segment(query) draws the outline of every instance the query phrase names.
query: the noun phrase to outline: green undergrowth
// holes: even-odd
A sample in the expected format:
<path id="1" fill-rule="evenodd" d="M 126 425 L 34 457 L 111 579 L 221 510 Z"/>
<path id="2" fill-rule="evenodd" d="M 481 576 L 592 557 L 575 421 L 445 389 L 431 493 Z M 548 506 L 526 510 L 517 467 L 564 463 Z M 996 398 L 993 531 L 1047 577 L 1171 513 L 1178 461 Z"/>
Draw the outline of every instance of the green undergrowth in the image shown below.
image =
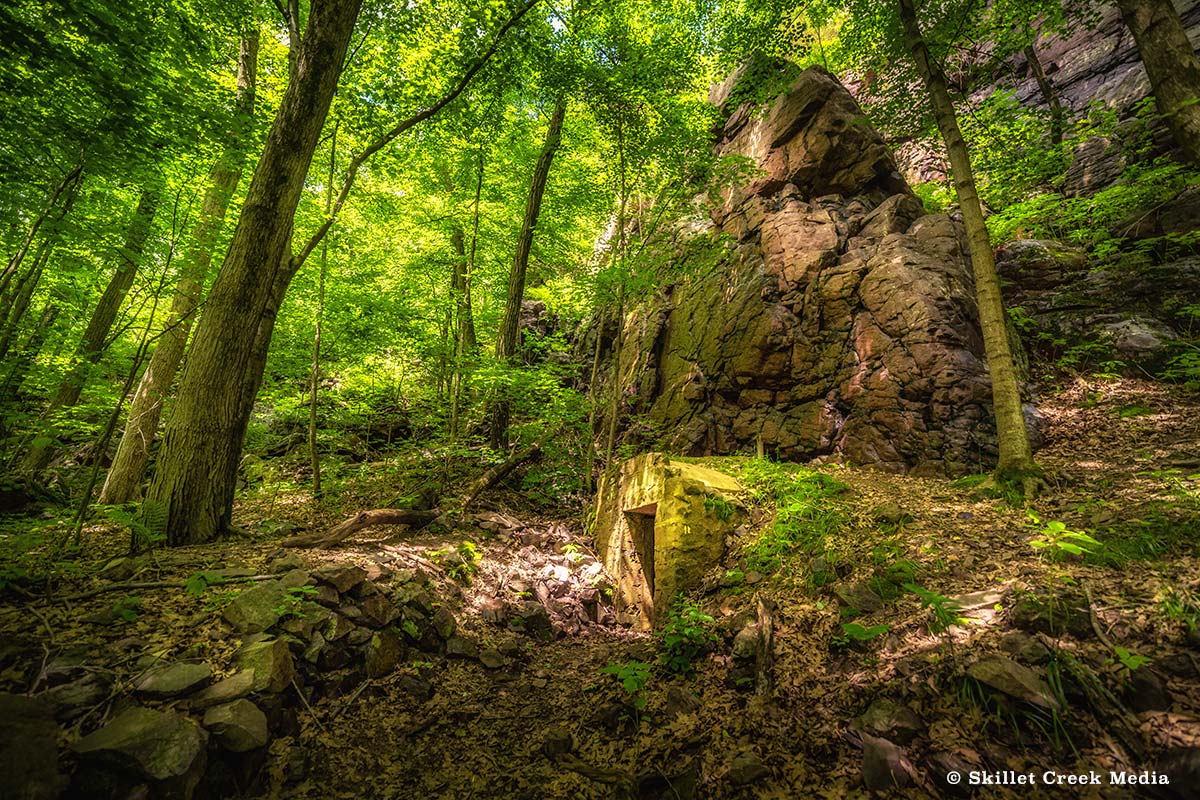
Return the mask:
<path id="1" fill-rule="evenodd" d="M 849 487 L 827 474 L 794 464 L 782 464 L 763 459 L 751 459 L 738 466 L 737 476 L 749 490 L 751 502 L 773 516 L 768 524 L 744 546 L 743 555 L 747 569 L 766 574 L 780 570 L 786 556 L 799 552 L 817 554 L 827 551 L 829 537 L 837 533 L 848 522 L 845 504 L 839 498 Z"/>

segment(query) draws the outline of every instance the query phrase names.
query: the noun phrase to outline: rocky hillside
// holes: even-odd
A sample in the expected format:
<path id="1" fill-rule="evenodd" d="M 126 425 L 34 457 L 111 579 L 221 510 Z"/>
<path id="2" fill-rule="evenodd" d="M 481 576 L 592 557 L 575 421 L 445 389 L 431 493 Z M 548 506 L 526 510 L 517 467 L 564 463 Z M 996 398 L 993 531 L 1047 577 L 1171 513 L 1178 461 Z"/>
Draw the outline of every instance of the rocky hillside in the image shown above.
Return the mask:
<path id="1" fill-rule="evenodd" d="M 954 474 L 982 470 L 994 455 L 989 383 L 982 357 L 971 278 L 959 226 L 946 215 L 927 214 L 899 174 L 891 154 L 847 90 L 827 71 L 810 67 L 766 108 L 729 102 L 745 72 L 733 75 L 711 98 L 728 112 L 717 146 L 719 155 L 746 157 L 759 168 L 758 177 L 728 193 L 703 222 L 680 233 L 673 247 L 723 252 L 717 263 L 676 265 L 689 276 L 663 288 L 660 296 L 627 318 L 620 361 L 622 385 L 636 387 L 627 399 L 629 413 L 645 416 L 653 436 L 669 451 L 695 455 L 762 450 L 792 461 L 822 456 L 899 471 Z"/>

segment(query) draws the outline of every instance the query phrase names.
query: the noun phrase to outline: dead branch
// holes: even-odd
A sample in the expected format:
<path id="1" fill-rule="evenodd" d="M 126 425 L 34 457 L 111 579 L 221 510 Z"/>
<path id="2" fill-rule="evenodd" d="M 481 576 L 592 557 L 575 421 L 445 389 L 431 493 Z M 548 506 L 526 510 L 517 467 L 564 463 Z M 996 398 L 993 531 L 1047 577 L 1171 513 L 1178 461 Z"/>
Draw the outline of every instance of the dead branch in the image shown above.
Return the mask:
<path id="1" fill-rule="evenodd" d="M 450 502 L 444 500 L 437 509 L 426 511 L 399 509 L 378 509 L 362 511 L 326 532 L 299 535 L 287 538 L 281 543 L 287 547 L 318 547 L 326 549 L 333 548 L 354 533 L 365 528 L 381 525 L 406 525 L 417 531 L 435 523 L 446 525 L 452 521 L 451 512 L 440 510 L 453 506 Z M 522 464 L 537 457 L 541 452 L 540 445 L 535 444 L 523 450 L 514 452 L 507 460 L 489 469 L 471 485 L 453 510 L 453 514 L 460 515 L 481 495 L 498 484 Z"/>
<path id="2" fill-rule="evenodd" d="M 286 539 L 281 543 L 287 547 L 318 547 L 328 549 L 334 547 L 354 533 L 365 528 L 381 525 L 406 525 L 416 529 L 424 528 L 436 519 L 440 513 L 436 510 L 426 511 L 385 508 L 361 511 L 328 531 L 297 535 Z"/>
<path id="3" fill-rule="evenodd" d="M 774 605 L 771 601 L 759 596 L 757 605 L 758 651 L 756 670 L 755 693 L 761 696 L 770 697 L 773 691 L 773 635 L 774 621 L 773 617 Z"/>

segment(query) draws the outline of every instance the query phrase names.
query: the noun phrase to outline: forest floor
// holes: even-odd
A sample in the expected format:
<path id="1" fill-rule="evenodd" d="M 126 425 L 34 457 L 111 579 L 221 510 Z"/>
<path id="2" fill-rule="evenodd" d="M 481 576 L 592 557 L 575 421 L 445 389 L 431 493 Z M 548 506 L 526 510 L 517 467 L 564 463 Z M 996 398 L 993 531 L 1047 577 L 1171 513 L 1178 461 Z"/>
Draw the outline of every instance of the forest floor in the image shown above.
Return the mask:
<path id="1" fill-rule="evenodd" d="M 420 452 L 367 467 L 332 508 L 294 488 L 260 487 L 247 493 L 235 517 L 247 536 L 216 545 L 168 550 L 113 564 L 127 549 L 128 533 L 102 524 L 86 531 L 84 556 L 66 564 L 35 545 L 6 570 L 0 624 L 0 691 L 49 697 L 57 713 L 66 770 L 75 763 L 66 746 L 127 707 L 144 670 L 157 662 L 199 661 L 228 676 L 244 645 L 265 636 L 232 634 L 227 611 L 244 585 L 218 585 L 224 579 L 303 571 L 336 585 L 349 565 L 361 568 L 326 605 L 354 621 L 349 634 L 313 635 L 321 616 L 297 611 L 302 603 L 323 602 L 315 587 L 293 588 L 280 625 L 293 639 L 296 669 L 265 708 L 273 730 L 270 744 L 209 771 L 197 796 L 228 796 L 234 786 L 255 786 L 255 795 L 285 798 L 866 797 L 864 783 L 897 782 L 894 796 L 1031 796 L 1030 789 L 949 786 L 949 771 L 1101 772 L 1103 786 L 1035 788 L 1035 797 L 1196 797 L 1200 777 L 1200 398 L 1151 381 L 1076 381 L 1042 397 L 1048 437 L 1037 459 L 1047 470 L 1049 490 L 1032 508 L 1037 517 L 969 484 L 831 466 L 819 468 L 849 487 L 836 498 L 844 523 L 823 552 L 797 550 L 774 573 L 729 585 L 717 582 L 695 602 L 715 620 L 688 677 L 658 667 L 663 640 L 617 625 L 605 605 L 602 576 L 576 508 L 564 514 L 504 491 L 489 495 L 464 551 L 462 530 L 414 534 L 400 528 L 364 530 L 335 549 L 279 549 L 281 538 L 299 528 L 322 529 L 398 494 L 397 478 L 419 469 Z M 761 597 L 774 606 L 773 679 L 768 693 L 739 678 L 735 637 L 753 617 Z M 403 645 L 388 657 L 371 597 L 393 597 Z M 1127 789 L 1108 785 L 1108 771 L 1171 774 L 1171 786 Z M 8 542 L 49 535 L 53 520 L 8 518 L 0 529 Z M 1103 545 L 1084 557 L 1033 542 L 1063 539 L 1060 530 L 1087 532 Z M 141 703 L 183 713 L 201 708 L 194 696 L 140 693 Z M 754 529 L 732 547 L 725 566 L 736 570 Z M 77 776 L 73 794 L 89 796 Z M 833 580 L 813 580 L 825 568 Z"/>

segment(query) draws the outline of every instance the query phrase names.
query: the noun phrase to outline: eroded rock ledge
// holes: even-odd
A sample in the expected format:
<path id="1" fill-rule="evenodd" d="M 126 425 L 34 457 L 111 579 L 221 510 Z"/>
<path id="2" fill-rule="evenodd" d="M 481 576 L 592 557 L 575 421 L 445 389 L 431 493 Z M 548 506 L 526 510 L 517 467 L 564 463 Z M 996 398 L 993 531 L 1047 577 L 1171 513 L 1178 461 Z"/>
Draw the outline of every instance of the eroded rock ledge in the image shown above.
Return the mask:
<path id="1" fill-rule="evenodd" d="M 687 275 L 627 318 L 620 368 L 627 412 L 647 420 L 641 435 L 670 451 L 690 455 L 734 453 L 758 447 L 789 461 L 828 457 L 890 470 L 952 475 L 987 468 L 996 454 L 988 381 L 970 271 L 959 226 L 945 215 L 927 215 L 898 172 L 892 156 L 844 87 L 827 71 L 812 67 L 798 74 L 788 89 L 763 108 L 746 102 L 732 108 L 743 69 L 714 91 L 712 100 L 730 113 L 717 139 L 718 154 L 747 156 L 762 172 L 710 210 L 704 222 L 678 234 L 674 245 L 684 260 L 703 236 L 724 252 L 715 264 L 685 264 Z"/>

